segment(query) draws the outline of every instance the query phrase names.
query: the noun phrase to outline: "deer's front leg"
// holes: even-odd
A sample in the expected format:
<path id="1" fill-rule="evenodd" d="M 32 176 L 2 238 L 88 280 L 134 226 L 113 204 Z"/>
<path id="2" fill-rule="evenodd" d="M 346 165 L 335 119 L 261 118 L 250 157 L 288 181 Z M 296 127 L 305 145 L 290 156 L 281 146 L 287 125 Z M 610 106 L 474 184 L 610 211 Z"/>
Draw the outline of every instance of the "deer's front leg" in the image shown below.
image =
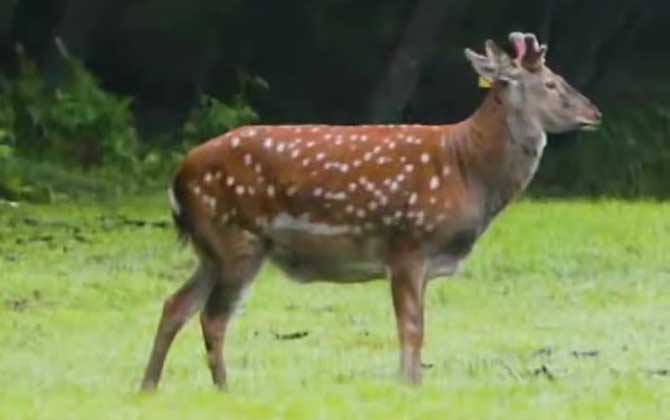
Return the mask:
<path id="1" fill-rule="evenodd" d="M 397 256 L 389 265 L 393 301 L 397 324 L 398 335 L 401 349 L 400 360 L 400 372 L 402 379 L 413 385 L 418 385 L 421 381 L 421 350 L 423 339 L 424 318 L 423 314 L 424 310 L 425 274 L 426 262 L 424 258 L 417 255 L 407 255 Z"/>

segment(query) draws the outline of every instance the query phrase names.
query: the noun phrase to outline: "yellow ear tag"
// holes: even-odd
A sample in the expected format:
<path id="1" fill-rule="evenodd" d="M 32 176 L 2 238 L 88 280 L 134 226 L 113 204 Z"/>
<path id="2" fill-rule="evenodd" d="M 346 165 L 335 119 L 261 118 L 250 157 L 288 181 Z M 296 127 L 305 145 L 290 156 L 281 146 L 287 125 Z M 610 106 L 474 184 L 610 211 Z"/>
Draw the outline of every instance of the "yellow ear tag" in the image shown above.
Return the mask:
<path id="1" fill-rule="evenodd" d="M 483 76 L 479 76 L 478 83 L 479 88 L 486 89 L 490 89 L 492 86 L 493 82 L 490 78 Z"/>

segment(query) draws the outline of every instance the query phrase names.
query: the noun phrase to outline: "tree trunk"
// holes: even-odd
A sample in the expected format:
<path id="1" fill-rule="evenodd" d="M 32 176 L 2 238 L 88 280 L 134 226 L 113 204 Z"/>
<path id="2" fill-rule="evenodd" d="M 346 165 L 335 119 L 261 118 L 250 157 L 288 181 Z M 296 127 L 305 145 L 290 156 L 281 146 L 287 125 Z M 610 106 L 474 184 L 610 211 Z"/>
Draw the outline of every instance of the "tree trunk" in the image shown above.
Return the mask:
<path id="1" fill-rule="evenodd" d="M 428 59 L 435 50 L 437 37 L 449 14 L 454 21 L 460 17 L 468 2 L 455 0 L 419 0 L 400 41 L 383 77 L 374 91 L 370 105 L 369 118 L 372 122 L 389 122 L 401 120 L 403 111 L 414 93 L 417 85 L 424 62 Z"/>

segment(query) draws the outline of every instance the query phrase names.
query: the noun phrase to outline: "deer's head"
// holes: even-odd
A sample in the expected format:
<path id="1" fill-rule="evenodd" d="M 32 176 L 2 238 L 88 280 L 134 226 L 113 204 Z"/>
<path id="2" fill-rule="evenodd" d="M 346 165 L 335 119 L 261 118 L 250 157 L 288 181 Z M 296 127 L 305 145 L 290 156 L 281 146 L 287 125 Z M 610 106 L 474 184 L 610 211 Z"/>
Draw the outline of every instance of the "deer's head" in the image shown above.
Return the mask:
<path id="1" fill-rule="evenodd" d="M 599 125 L 602 115 L 593 103 L 545 65 L 546 45 L 540 45 L 535 35 L 515 32 L 510 34 L 509 39 L 514 48 L 515 55 L 514 59 L 490 40 L 485 42 L 486 55 L 481 55 L 469 49 L 465 50 L 466 56 L 479 75 L 493 81 L 503 105 L 509 110 L 539 123 L 544 130 L 551 133 L 558 133 L 578 129 L 594 129 Z"/>

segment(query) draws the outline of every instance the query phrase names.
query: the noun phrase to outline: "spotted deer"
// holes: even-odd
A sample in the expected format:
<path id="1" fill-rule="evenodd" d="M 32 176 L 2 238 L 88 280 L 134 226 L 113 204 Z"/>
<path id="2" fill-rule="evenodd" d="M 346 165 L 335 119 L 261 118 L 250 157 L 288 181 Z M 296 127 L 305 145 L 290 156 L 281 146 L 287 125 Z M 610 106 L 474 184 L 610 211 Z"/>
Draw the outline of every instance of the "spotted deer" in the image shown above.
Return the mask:
<path id="1" fill-rule="evenodd" d="M 255 277 L 264 260 L 269 259 L 291 277 L 303 282 L 324 281 L 343 283 L 359 282 L 388 277 L 399 337 L 401 377 L 413 385 L 421 381 L 421 351 L 424 332 L 424 296 L 428 279 L 454 274 L 496 215 L 527 186 L 536 170 L 546 143 L 546 134 L 597 127 L 602 116 L 595 106 L 545 65 L 546 45 L 540 45 L 533 34 L 511 33 L 509 38 L 515 54 L 510 56 L 489 39 L 483 56 L 467 48 L 464 53 L 476 72 L 493 83 L 481 106 L 467 120 L 451 125 L 384 125 L 338 126 L 320 125 L 244 126 L 194 148 L 181 164 L 170 191 L 173 215 L 180 234 L 192 243 L 200 263 L 188 282 L 166 300 L 143 381 L 143 390 L 156 388 L 167 352 L 178 330 L 198 310 L 208 361 L 215 386 L 226 387 L 226 372 L 222 355 L 225 334 L 237 300 Z"/>

